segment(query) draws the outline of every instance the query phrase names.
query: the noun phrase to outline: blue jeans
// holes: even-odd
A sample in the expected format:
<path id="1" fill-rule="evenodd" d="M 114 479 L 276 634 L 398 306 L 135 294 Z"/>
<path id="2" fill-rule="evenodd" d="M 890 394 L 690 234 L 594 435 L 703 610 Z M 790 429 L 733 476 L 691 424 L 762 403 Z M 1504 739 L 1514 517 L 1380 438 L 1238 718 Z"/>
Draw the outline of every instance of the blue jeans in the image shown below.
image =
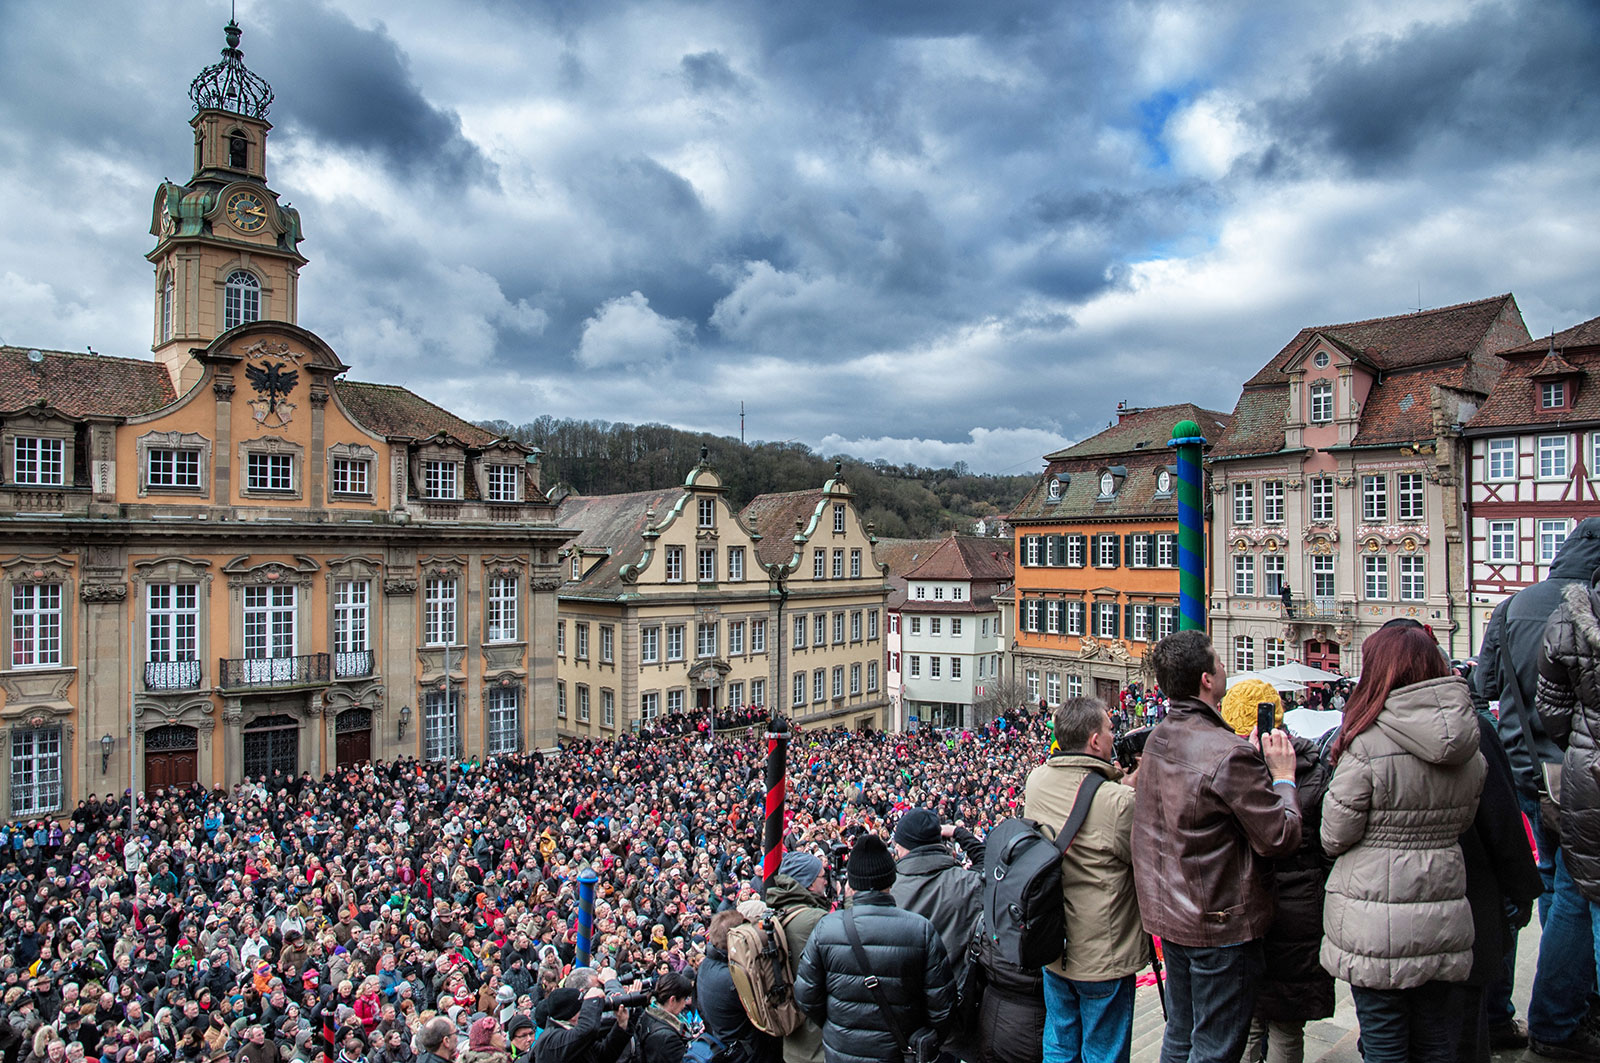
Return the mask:
<path id="1" fill-rule="evenodd" d="M 1359 1045 L 1364 1063 L 1453 1063 L 1461 1029 L 1465 987 L 1456 983 L 1432 981 L 1416 988 L 1401 990 L 1381 990 L 1352 986 L 1351 990 L 1360 1026 Z"/>
<path id="2" fill-rule="evenodd" d="M 1589 995 L 1595 989 L 1597 944 L 1592 906 L 1579 892 L 1567 868 L 1564 853 L 1557 852 L 1555 860 L 1554 896 L 1544 923 L 1534 984 L 1527 1017 L 1530 1035 L 1541 1042 L 1559 1043 L 1571 1036 L 1587 1013 Z"/>
<path id="3" fill-rule="evenodd" d="M 1043 973 L 1046 1017 L 1043 1058 L 1046 1063 L 1129 1063 L 1136 983 L 1133 975 L 1109 981 L 1081 981 L 1066 979 L 1046 969 Z"/>
<path id="4" fill-rule="evenodd" d="M 1238 1063 L 1242 1055 L 1264 972 L 1264 956 L 1261 940 L 1225 947 L 1189 947 L 1166 941 L 1162 942 L 1167 971 L 1167 1019 L 1159 1063 Z"/>

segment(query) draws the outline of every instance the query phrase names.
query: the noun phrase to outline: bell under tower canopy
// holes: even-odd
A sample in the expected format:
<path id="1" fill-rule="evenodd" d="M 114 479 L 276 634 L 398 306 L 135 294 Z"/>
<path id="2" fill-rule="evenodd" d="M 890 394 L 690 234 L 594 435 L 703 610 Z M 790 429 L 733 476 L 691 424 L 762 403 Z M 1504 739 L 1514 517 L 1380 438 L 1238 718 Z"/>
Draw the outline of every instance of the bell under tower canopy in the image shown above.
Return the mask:
<path id="1" fill-rule="evenodd" d="M 265 120 L 274 96 L 273 90 L 265 80 L 247 69 L 243 62 L 243 53 L 238 46 L 243 32 L 231 18 L 225 29 L 226 46 L 221 51 L 222 61 L 206 68 L 191 81 L 189 93 L 197 112 L 210 109 L 232 112 L 249 118 Z"/>

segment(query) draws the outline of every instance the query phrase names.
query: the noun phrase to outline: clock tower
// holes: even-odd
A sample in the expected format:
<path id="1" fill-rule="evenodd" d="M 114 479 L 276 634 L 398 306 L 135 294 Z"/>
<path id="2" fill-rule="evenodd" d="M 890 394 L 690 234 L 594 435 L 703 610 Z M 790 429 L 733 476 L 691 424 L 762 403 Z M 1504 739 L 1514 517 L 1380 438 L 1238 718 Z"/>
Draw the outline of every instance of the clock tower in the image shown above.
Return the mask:
<path id="1" fill-rule="evenodd" d="M 152 351 L 170 374 L 176 391 L 182 395 L 200 378 L 200 366 L 190 353 L 230 328 L 261 319 L 296 323 L 298 272 L 306 260 L 297 250 L 302 237 L 298 212 L 278 203 L 277 194 L 266 185 L 267 113 L 274 96 L 269 84 L 244 66 L 238 25 L 232 20 L 226 25 L 222 61 L 203 70 L 192 82 L 188 93 L 195 106 L 193 175 L 185 185 L 164 180 L 154 196 L 151 233 L 159 242 L 145 257 L 155 265 L 155 308 Z"/>

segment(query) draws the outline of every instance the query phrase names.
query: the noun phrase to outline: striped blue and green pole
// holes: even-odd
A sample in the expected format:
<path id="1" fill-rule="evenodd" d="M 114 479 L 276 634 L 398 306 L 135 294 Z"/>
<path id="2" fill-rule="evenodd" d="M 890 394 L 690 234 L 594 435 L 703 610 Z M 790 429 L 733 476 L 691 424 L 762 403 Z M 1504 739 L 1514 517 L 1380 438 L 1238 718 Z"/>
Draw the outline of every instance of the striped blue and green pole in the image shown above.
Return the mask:
<path id="1" fill-rule="evenodd" d="M 590 864 L 585 863 L 576 875 L 578 887 L 578 917 L 576 951 L 576 966 L 585 967 L 590 965 L 594 918 L 594 900 L 597 881 L 599 876 Z"/>
<path id="2" fill-rule="evenodd" d="M 1205 442 L 1198 424 L 1191 419 L 1176 423 L 1168 446 L 1176 449 L 1177 467 L 1179 601 L 1179 630 L 1206 630 L 1206 619 L 1204 529 L 1204 492 L 1202 455 Z"/>

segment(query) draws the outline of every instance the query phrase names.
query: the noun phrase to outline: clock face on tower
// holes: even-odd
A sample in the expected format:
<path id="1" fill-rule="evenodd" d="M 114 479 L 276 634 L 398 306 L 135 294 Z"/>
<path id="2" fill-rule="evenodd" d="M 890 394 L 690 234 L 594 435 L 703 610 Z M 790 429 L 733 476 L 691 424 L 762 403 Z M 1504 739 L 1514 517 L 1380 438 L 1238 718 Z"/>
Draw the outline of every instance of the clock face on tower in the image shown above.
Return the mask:
<path id="1" fill-rule="evenodd" d="M 233 194 L 227 201 L 225 212 L 232 224 L 242 232 L 251 233 L 258 231 L 264 226 L 267 214 L 263 198 L 255 192 L 247 191 L 240 191 Z"/>

